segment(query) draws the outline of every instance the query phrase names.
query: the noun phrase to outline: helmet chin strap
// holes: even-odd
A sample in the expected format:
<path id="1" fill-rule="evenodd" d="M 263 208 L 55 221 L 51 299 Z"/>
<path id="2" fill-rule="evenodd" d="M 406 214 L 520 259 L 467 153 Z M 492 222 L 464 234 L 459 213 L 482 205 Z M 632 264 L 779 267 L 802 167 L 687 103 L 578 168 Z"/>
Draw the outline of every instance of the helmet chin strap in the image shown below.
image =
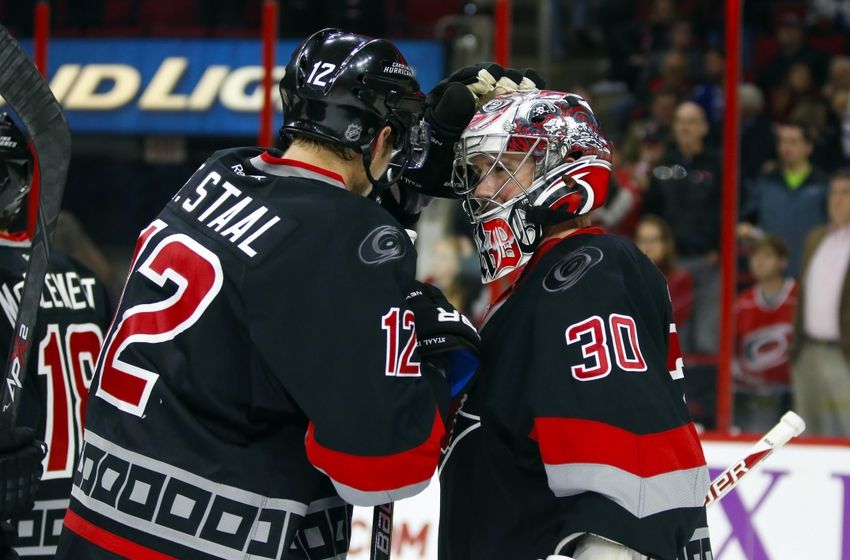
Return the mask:
<path id="1" fill-rule="evenodd" d="M 410 159 L 409 149 L 405 157 L 404 161 L 397 174 L 391 173 L 392 169 L 388 168 L 385 179 L 377 179 L 372 176 L 371 169 L 372 158 L 371 147 L 371 143 L 360 147 L 365 171 L 367 178 L 373 186 L 373 190 L 380 192 L 398 182 L 402 176 Z"/>

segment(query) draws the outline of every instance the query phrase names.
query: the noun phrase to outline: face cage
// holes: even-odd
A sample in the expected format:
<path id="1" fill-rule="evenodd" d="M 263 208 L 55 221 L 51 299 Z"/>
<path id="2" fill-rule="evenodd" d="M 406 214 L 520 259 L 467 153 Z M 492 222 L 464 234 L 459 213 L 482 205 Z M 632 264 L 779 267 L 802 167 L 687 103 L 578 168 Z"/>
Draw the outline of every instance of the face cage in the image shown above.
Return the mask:
<path id="1" fill-rule="evenodd" d="M 430 146 L 431 134 L 430 125 L 422 119 L 416 124 L 410 127 L 406 139 L 403 139 L 399 146 L 395 147 L 391 154 L 389 165 L 389 172 L 396 173 L 400 170 L 405 169 L 420 169 L 426 161 Z"/>
<path id="2" fill-rule="evenodd" d="M 463 208 L 473 224 L 481 223 L 503 212 L 523 199 L 531 204 L 530 194 L 539 186 L 535 184 L 538 177 L 545 176 L 546 161 L 550 142 L 548 137 L 532 135 L 498 134 L 489 134 L 482 136 L 464 139 L 459 144 L 453 168 L 453 188 L 457 194 L 464 196 Z M 530 141 L 531 145 L 520 162 L 513 171 L 504 165 L 501 160 L 504 154 L 522 152 L 508 152 L 507 147 L 509 139 L 517 139 Z M 478 186 L 498 167 L 506 172 L 507 178 L 490 197 L 479 197 L 474 194 Z M 538 149 L 541 142 L 546 144 L 541 157 L 535 158 L 531 184 L 526 186 L 517 179 L 516 172 L 523 167 Z M 483 174 L 479 174 L 470 162 L 470 158 L 481 154 L 491 159 L 492 163 Z M 490 152 L 480 151 L 470 152 L 468 143 L 470 139 L 477 141 L 477 146 L 485 146 L 496 141 L 502 148 L 494 155 Z M 506 201 L 499 201 L 496 197 L 512 182 L 519 186 L 521 193 Z"/>

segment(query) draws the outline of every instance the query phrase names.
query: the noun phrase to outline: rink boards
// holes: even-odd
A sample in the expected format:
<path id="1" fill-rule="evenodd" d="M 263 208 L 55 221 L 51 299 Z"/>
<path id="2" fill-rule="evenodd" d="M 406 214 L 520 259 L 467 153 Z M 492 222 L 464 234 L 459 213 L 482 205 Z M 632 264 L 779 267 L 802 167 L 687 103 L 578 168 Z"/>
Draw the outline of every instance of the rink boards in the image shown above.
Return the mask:
<path id="1" fill-rule="evenodd" d="M 709 520 L 715 560 L 798 560 L 805 557 L 826 560 L 850 559 L 850 442 L 805 441 L 784 446 L 750 474 L 718 504 L 710 507 Z M 436 560 L 439 490 L 435 480 L 423 494 L 396 504 L 393 556 L 394 560 Z M 713 478 L 746 453 L 757 438 L 720 438 L 709 436 L 702 441 Z M 352 549 L 349 559 L 367 560 L 372 510 L 356 508 L 352 533 Z"/>

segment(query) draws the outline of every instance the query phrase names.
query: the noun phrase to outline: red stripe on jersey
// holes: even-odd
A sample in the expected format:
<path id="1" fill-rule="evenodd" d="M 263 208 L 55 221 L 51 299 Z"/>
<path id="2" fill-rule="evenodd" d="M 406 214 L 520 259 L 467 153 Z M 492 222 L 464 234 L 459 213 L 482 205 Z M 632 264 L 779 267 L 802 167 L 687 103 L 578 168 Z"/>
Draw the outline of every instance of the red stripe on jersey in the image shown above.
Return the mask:
<path id="1" fill-rule="evenodd" d="M 286 158 L 282 158 L 273 156 L 267 152 L 263 152 L 261 155 L 261 159 L 266 163 L 278 165 L 283 165 L 305 169 L 323 175 L 340 182 L 340 183 L 345 184 L 343 177 L 337 173 L 321 167 L 297 160 Z"/>
<path id="2" fill-rule="evenodd" d="M 414 448 L 397 454 L 382 456 L 360 456 L 332 450 L 322 445 L 314 438 L 314 424 L 309 422 L 306 440 L 307 455 L 313 465 L 324 472 L 335 481 L 358 490 L 369 492 L 392 490 L 420 483 L 430 479 L 435 471 L 440 453 L 440 442 L 445 432 L 444 424 L 438 411 L 436 412 L 431 434 L 425 442 Z"/>
<path id="3" fill-rule="evenodd" d="M 697 434 L 692 423 L 666 431 L 650 434 L 640 435 L 597 421 L 563 418 L 536 418 L 532 436 L 538 440 L 544 464 L 551 465 L 574 463 L 586 463 L 610 465 L 642 477 L 648 477 L 679 470 L 690 469 L 705 466 L 706 462 Z"/>
<path id="4" fill-rule="evenodd" d="M 64 525 L 71 531 L 101 548 L 129 560 L 177 560 L 176 558 L 156 551 L 114 534 L 91 523 L 69 509 L 64 519 Z"/>

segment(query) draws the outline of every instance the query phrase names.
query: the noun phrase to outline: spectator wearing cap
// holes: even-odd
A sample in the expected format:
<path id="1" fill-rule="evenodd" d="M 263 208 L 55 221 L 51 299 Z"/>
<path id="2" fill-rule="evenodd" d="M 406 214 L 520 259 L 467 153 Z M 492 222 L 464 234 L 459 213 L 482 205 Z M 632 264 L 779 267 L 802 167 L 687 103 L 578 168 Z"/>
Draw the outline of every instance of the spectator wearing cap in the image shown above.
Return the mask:
<path id="1" fill-rule="evenodd" d="M 795 63 L 802 62 L 811 69 L 814 83 L 819 86 L 824 83 L 825 71 L 825 64 L 829 57 L 820 51 L 809 46 L 807 42 L 807 35 L 803 21 L 800 16 L 792 12 L 783 12 L 777 17 L 775 25 L 775 35 L 777 43 L 777 52 L 773 58 L 766 63 L 758 79 L 758 85 L 766 92 L 770 92 L 775 87 L 780 85 L 784 82 L 788 69 Z"/>
<path id="2" fill-rule="evenodd" d="M 742 83 L 739 88 L 739 103 L 741 114 L 741 160 L 740 164 L 742 185 L 745 190 L 749 189 L 751 184 L 765 169 L 765 164 L 775 158 L 776 150 L 776 141 L 772 126 L 764 114 L 764 97 L 762 91 L 753 83 Z"/>
<path id="3" fill-rule="evenodd" d="M 719 277 L 717 265 L 720 225 L 720 161 L 716 153 L 707 146 L 705 142 L 709 129 L 705 113 L 699 105 L 691 101 L 685 101 L 676 108 L 673 125 L 673 143 L 653 170 L 651 181 L 644 200 L 643 211 L 661 216 L 670 224 L 677 245 L 680 266 L 691 273 L 694 279 L 693 338 L 689 341 L 685 336 L 681 341 L 685 352 L 714 353 L 717 348 L 719 314 L 717 303 L 719 291 Z"/>
<path id="4" fill-rule="evenodd" d="M 813 145 L 807 123 L 795 121 L 776 126 L 777 141 L 778 167 L 774 170 L 760 175 L 753 184 L 742 212 L 743 221 L 738 228 L 739 236 L 746 240 L 759 236 L 759 230 L 777 235 L 787 243 L 789 248 L 789 274 L 799 279 L 804 242 L 809 232 L 814 228 L 826 222 L 826 207 L 827 177 L 810 163 Z"/>
<path id="5" fill-rule="evenodd" d="M 799 303 L 794 326 L 794 342 L 792 348 L 792 379 L 794 407 L 807 421 L 807 434 L 840 437 L 850 437 L 850 275 L 847 270 L 850 263 L 850 170 L 841 170 L 830 179 L 828 205 L 829 223 L 813 230 L 806 240 Z"/>
<path id="6" fill-rule="evenodd" d="M 736 354 L 734 363 L 735 425 L 744 431 L 760 433 L 767 430 L 778 422 L 782 414 L 790 409 L 790 368 L 789 355 L 798 288 L 794 279 L 786 275 L 788 260 L 787 245 L 776 236 L 766 235 L 755 242 L 749 257 L 749 267 L 756 284 L 738 295 L 735 305 L 736 329 Z"/>

